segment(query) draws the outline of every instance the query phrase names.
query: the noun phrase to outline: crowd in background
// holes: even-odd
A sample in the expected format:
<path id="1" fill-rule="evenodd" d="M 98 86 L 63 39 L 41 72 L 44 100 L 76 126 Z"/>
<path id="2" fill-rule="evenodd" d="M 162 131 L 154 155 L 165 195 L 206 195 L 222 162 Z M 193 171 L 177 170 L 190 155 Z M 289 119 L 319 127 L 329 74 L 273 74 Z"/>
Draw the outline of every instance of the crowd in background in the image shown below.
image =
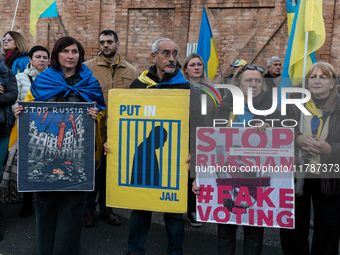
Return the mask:
<path id="1" fill-rule="evenodd" d="M 151 50 L 152 66 L 141 74 L 118 53 L 120 44 L 116 33 L 111 30 L 104 30 L 98 36 L 99 53 L 96 58 L 84 62 L 85 51 L 81 43 L 72 37 L 62 37 L 57 40 L 51 52 L 39 44 L 29 49 L 22 34 L 14 31 L 5 32 L 1 47 L 3 51 L 0 60 L 0 159 L 1 173 L 0 200 L 5 203 L 22 201 L 22 207 L 19 213 L 20 218 L 28 218 L 35 209 L 38 253 L 42 255 L 51 254 L 78 254 L 82 227 L 90 227 L 96 224 L 94 212 L 98 203 L 100 210 L 100 218 L 112 225 L 120 226 L 120 221 L 113 209 L 106 206 L 106 154 L 110 151 L 106 144 L 107 136 L 106 118 L 107 113 L 108 91 L 115 88 L 136 89 L 190 89 L 190 126 L 213 126 L 213 119 L 241 120 L 260 119 L 266 124 L 256 126 L 256 131 L 263 133 L 270 126 L 265 119 L 283 119 L 278 107 L 271 116 L 254 116 L 248 117 L 233 115 L 233 98 L 230 92 L 223 89 L 219 90 L 206 76 L 206 67 L 200 55 L 194 53 L 187 56 L 182 64 L 178 62 L 179 48 L 175 42 L 167 38 L 160 39 L 153 43 Z M 23 109 L 16 100 L 25 101 L 71 102 L 96 102 L 96 107 L 90 108 L 89 113 L 96 124 L 96 155 L 95 190 L 89 193 L 77 191 L 73 192 L 49 192 L 21 193 L 17 192 L 17 164 L 18 144 L 15 138 L 15 120 Z M 295 196 L 295 229 L 281 229 L 281 246 L 284 254 L 310 254 L 308 235 L 311 224 L 314 229 L 314 234 L 311 250 L 311 254 L 338 254 L 340 222 L 340 183 L 336 175 L 330 171 L 326 173 L 307 172 L 301 194 Z M 313 115 L 303 117 L 304 126 L 301 133 L 297 125 L 295 132 L 295 147 L 302 150 L 303 159 L 309 164 L 340 165 L 340 97 L 338 93 L 338 75 L 332 65 L 320 61 L 311 67 L 306 76 L 306 87 L 312 96 L 306 107 Z M 232 84 L 240 88 L 245 96 L 244 104 L 247 109 L 247 98 L 251 96 L 255 108 L 263 111 L 272 107 L 272 91 L 281 85 L 281 60 L 275 56 L 268 59 L 266 69 L 252 64 L 240 58 L 231 64 L 232 73 L 222 79 L 221 83 Z M 146 254 L 144 245 L 150 230 L 151 212 L 135 210 L 131 212 L 128 246 L 128 254 Z M 164 217 L 168 238 L 167 254 L 183 254 L 184 219 L 182 214 L 165 213 Z M 236 234 L 237 225 L 218 224 L 218 242 L 219 254 L 235 254 Z M 244 254 L 261 254 L 263 242 L 263 227 L 244 226 Z M 192 227 L 199 227 L 203 224 L 196 220 L 196 196 L 201 188 L 196 187 L 194 176 L 188 174 L 188 205 L 186 218 Z M 286 118 L 300 122 L 300 110 L 292 104 L 288 109 Z M 199 102 L 201 94 L 207 94 L 207 114 L 202 116 Z M 191 168 L 195 161 L 191 152 L 187 160 Z M 310 220 L 311 204 L 314 211 L 314 219 Z M 291 98 L 297 98 L 301 95 L 290 94 Z M 252 94 L 248 95 L 248 88 L 252 88 Z M 0 241 L 4 238 L 0 232 Z M 83 88 L 88 89 L 85 94 Z"/>

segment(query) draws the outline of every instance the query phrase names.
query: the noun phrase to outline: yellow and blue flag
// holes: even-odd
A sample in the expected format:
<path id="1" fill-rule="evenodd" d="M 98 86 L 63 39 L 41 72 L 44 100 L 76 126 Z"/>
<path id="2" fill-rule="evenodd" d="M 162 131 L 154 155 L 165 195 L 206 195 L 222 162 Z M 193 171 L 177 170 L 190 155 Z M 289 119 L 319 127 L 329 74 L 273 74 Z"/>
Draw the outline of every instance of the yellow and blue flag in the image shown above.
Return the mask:
<path id="1" fill-rule="evenodd" d="M 306 74 L 303 71 L 304 50 L 305 38 L 305 32 L 309 32 L 308 40 L 307 61 L 306 73 L 315 62 L 316 62 L 315 51 L 322 47 L 325 41 L 326 36 L 324 22 L 322 14 L 322 0 L 300 0 L 297 5 L 288 45 L 286 53 L 280 86 L 278 101 L 281 104 L 281 88 L 285 87 L 289 87 L 299 84 Z"/>
<path id="2" fill-rule="evenodd" d="M 297 4 L 297 0 L 287 0 L 287 15 L 288 31 L 288 35 L 290 35 L 290 31 L 291 31 L 293 20 L 294 20 L 294 16 L 296 9 Z"/>
<path id="3" fill-rule="evenodd" d="M 217 67 L 219 63 L 218 57 L 214 41 L 213 36 L 209 22 L 205 7 L 204 7 L 203 11 L 200 31 L 198 44 L 196 53 L 200 55 L 202 58 L 204 62 L 206 74 L 207 78 L 214 78 L 216 74 L 217 70 Z"/>
<path id="4" fill-rule="evenodd" d="M 36 32 L 36 25 L 39 18 L 48 17 L 58 17 L 56 2 L 56 0 L 31 0 L 30 22 L 30 32 L 35 38 Z"/>

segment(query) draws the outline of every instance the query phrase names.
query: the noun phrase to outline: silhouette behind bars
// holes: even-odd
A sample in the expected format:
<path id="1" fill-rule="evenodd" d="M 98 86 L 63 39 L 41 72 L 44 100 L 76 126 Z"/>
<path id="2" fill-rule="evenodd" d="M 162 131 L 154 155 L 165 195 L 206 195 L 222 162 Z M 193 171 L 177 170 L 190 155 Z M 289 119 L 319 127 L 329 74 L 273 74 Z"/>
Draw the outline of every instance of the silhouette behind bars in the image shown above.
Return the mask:
<path id="1" fill-rule="evenodd" d="M 164 145 L 167 140 L 167 131 L 163 128 L 163 132 L 161 133 L 161 126 L 157 126 L 150 131 L 149 135 L 138 147 L 138 151 L 135 153 L 133 162 L 131 180 L 131 184 L 135 184 L 135 177 L 137 182 L 136 184 L 141 185 L 150 186 L 159 186 L 159 165 L 155 150 L 161 148 L 159 147 Z M 144 185 L 143 184 L 143 167 L 145 167 L 145 181 Z M 152 179 L 153 174 L 153 183 L 151 183 Z M 160 141 L 162 137 L 162 145 Z M 151 146 L 153 142 L 154 146 Z M 137 165 L 135 163 L 137 159 Z M 152 160 L 153 162 L 153 168 L 152 165 Z"/>

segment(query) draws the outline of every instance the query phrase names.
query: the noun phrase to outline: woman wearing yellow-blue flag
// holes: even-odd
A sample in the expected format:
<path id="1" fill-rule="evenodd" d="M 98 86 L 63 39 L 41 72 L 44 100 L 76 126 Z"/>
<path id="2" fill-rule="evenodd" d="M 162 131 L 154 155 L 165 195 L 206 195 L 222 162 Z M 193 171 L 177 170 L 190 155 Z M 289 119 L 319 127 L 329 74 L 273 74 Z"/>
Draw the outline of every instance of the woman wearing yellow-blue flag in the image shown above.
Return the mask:
<path id="1" fill-rule="evenodd" d="M 89 113 L 96 122 L 96 140 L 97 146 L 102 144 L 98 133 L 105 124 L 105 105 L 101 88 L 97 80 L 92 75 L 92 71 L 85 65 L 81 63 L 84 61 L 84 48 L 78 41 L 71 37 L 63 37 L 55 42 L 51 57 L 51 67 L 39 74 L 32 84 L 31 88 L 26 96 L 25 101 L 71 102 L 96 102 L 96 108 L 90 108 Z M 51 254 L 78 254 L 79 252 L 81 230 L 83 223 L 83 218 L 86 202 L 86 192 L 74 191 L 76 192 L 36 192 L 36 227 L 38 250 L 38 254 L 42 255 Z M 15 115 L 18 116 L 24 107 L 18 105 L 15 109 Z M 97 147 L 96 156 L 101 154 Z M 97 156 L 95 161 L 100 162 Z"/>
<path id="2" fill-rule="evenodd" d="M 340 96 L 337 92 L 337 74 L 333 66 L 327 63 L 320 62 L 313 65 L 308 72 L 306 78 L 306 87 L 311 93 L 312 99 L 304 105 L 312 115 L 303 115 L 303 128 L 301 133 L 297 125 L 295 132 L 295 143 L 297 148 L 302 150 L 302 154 L 305 161 L 301 169 L 295 169 L 298 171 L 302 171 L 306 173 L 302 196 L 295 196 L 295 229 L 281 229 L 281 241 L 282 249 L 285 255 L 290 254 L 302 255 L 304 254 L 321 254 L 325 255 L 338 254 L 340 222 L 339 211 L 340 213 L 340 182 L 339 178 L 340 164 Z M 309 253 L 309 234 L 310 214 L 311 200 L 314 208 L 314 232 L 311 253 Z M 293 119 L 298 122 L 300 118 L 301 111 L 294 105 L 290 105 L 287 111 L 287 119 Z M 301 94 L 291 96 L 300 98 Z"/>

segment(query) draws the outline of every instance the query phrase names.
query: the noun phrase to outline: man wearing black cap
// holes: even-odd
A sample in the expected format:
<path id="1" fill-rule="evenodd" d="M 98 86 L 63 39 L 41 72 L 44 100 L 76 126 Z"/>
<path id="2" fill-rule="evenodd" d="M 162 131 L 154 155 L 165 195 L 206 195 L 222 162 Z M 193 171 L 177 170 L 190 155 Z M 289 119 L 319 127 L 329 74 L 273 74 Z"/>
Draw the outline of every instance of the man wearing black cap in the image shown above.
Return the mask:
<path id="1" fill-rule="evenodd" d="M 17 74 L 16 77 L 18 88 L 18 99 L 23 101 L 27 93 L 30 88 L 33 81 L 39 73 L 45 70 L 48 66 L 49 59 L 50 55 L 49 51 L 44 47 L 39 45 L 31 48 L 29 54 L 29 58 L 30 64 L 29 62 L 24 72 Z M 32 203 L 33 193 L 24 193 L 23 204 L 21 211 L 20 209 L 19 217 L 26 218 L 30 216 L 32 211 Z"/>

